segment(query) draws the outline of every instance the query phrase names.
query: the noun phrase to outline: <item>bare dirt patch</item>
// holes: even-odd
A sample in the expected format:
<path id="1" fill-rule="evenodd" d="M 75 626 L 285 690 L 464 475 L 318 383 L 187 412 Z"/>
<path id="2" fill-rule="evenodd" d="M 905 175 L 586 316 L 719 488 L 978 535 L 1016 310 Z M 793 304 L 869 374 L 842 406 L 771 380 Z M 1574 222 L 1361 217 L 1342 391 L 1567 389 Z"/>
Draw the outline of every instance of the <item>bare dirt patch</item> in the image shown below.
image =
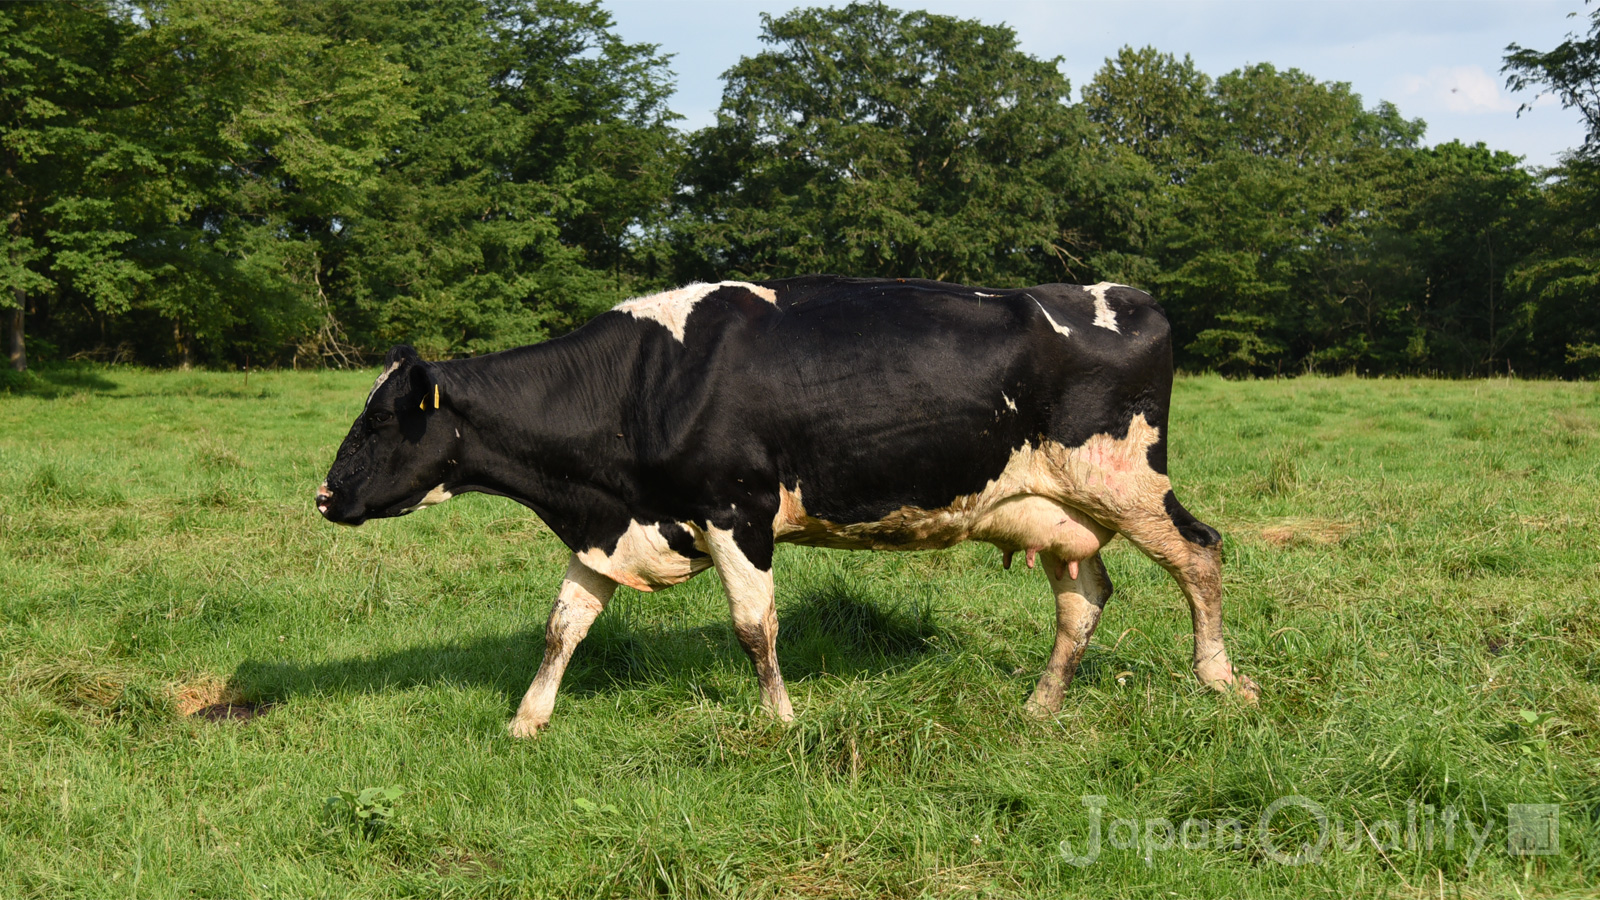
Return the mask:
<path id="1" fill-rule="evenodd" d="M 236 688 L 219 678 L 207 677 L 190 683 L 178 685 L 174 690 L 174 701 L 179 714 L 188 717 L 194 717 L 214 722 L 227 721 L 246 721 L 259 716 L 271 709 L 273 704 L 249 700 L 242 697 Z"/>
<path id="2" fill-rule="evenodd" d="M 1357 526 L 1353 523 L 1311 518 L 1290 518 L 1260 527 L 1256 532 L 1262 540 L 1275 546 L 1282 547 L 1301 545 L 1332 545 L 1340 543 Z"/>

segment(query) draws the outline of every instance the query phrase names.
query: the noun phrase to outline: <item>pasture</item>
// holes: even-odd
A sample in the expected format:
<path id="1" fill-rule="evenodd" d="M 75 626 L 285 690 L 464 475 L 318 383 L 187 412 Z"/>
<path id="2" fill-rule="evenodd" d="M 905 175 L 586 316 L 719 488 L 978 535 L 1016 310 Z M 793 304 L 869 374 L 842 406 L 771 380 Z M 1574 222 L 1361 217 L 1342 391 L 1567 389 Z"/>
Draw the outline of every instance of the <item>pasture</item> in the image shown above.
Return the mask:
<path id="1" fill-rule="evenodd" d="M 375 373 L 156 373 L 120 368 L 57 369 L 0 384 L 0 897 L 552 896 L 789 897 L 1478 897 L 1593 896 L 1600 842 L 1600 386 L 1592 383 L 1324 379 L 1242 382 L 1183 377 L 1173 396 L 1172 474 L 1184 504 L 1225 535 L 1225 612 L 1231 656 L 1264 690 L 1258 709 L 1209 694 L 1189 674 L 1189 613 L 1173 581 L 1121 540 L 1105 551 L 1116 592 L 1058 718 L 1036 721 L 1022 710 L 1051 645 L 1054 613 L 1043 576 L 985 546 L 891 556 L 781 547 L 777 562 L 780 656 L 799 718 L 788 728 L 765 718 L 714 573 L 658 595 L 622 590 L 573 658 L 550 729 L 534 743 L 509 740 L 503 727 L 538 665 L 545 620 L 567 552 L 526 509 L 477 494 L 407 517 L 345 530 L 321 521 L 310 500 Z M 1556 804 L 1560 849 L 1544 856 L 1514 824 L 1511 804 Z M 1095 815 L 1103 825 L 1099 854 L 1087 859 Z"/>

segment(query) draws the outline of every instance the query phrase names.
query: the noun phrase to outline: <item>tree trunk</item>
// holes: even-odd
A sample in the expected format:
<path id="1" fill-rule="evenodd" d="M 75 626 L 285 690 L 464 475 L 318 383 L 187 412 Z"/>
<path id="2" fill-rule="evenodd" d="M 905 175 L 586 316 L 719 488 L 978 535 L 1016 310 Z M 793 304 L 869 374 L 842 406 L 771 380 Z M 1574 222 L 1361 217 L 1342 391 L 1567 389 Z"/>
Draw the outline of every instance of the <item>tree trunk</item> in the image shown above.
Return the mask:
<path id="1" fill-rule="evenodd" d="M 26 292 L 22 289 L 17 287 L 14 291 L 14 298 L 17 305 L 15 309 L 0 313 L 4 317 L 6 326 L 6 350 L 11 367 L 18 372 L 27 370 L 26 361 L 24 332 Z"/>
<path id="2" fill-rule="evenodd" d="M 173 327 L 173 333 L 180 370 L 191 370 L 191 348 L 181 329 L 181 325 L 178 320 L 174 320 Z"/>

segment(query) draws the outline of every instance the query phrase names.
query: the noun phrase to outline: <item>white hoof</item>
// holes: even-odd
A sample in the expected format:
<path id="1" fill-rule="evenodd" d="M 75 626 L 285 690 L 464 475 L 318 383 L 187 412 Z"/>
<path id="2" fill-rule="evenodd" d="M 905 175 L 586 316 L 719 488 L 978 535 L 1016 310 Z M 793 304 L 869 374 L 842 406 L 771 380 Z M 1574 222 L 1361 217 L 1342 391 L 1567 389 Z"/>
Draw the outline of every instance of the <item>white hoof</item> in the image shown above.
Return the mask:
<path id="1" fill-rule="evenodd" d="M 542 727 L 548 724 L 517 718 L 511 721 L 508 726 L 508 732 L 511 737 L 521 739 L 532 739 L 537 737 Z"/>

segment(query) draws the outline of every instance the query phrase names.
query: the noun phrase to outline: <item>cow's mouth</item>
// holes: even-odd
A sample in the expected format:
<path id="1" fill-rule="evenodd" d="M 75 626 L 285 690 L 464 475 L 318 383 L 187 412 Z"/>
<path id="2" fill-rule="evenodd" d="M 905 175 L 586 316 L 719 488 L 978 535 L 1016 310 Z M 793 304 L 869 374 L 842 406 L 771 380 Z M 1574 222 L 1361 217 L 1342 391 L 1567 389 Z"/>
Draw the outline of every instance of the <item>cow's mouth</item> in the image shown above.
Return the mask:
<path id="1" fill-rule="evenodd" d="M 334 524 L 349 527 L 354 527 L 359 526 L 365 522 L 366 518 L 342 518 L 331 515 L 325 508 L 319 507 L 319 510 L 328 521 Z"/>
<path id="2" fill-rule="evenodd" d="M 366 518 L 358 517 L 341 517 L 330 511 L 333 506 L 334 496 L 325 482 L 317 490 L 315 496 L 315 506 L 319 513 L 329 521 L 337 524 L 349 526 L 358 526 L 364 522 Z"/>

